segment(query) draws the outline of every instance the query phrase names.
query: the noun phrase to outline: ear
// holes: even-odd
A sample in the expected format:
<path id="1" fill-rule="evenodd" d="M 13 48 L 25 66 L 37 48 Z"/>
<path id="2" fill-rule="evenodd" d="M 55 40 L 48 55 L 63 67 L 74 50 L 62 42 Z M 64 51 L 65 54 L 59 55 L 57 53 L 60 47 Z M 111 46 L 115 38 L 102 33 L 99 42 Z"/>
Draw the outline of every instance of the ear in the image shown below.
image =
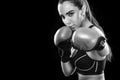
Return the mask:
<path id="1" fill-rule="evenodd" d="M 85 16 L 86 9 L 86 5 L 84 4 L 83 3 L 81 15 L 84 16 Z"/>
<path id="2" fill-rule="evenodd" d="M 81 18 L 82 14 L 82 10 L 79 10 L 79 18 Z"/>
<path id="3" fill-rule="evenodd" d="M 83 5 L 81 9 L 79 11 L 79 17 L 84 19 L 86 10 L 86 5 Z"/>

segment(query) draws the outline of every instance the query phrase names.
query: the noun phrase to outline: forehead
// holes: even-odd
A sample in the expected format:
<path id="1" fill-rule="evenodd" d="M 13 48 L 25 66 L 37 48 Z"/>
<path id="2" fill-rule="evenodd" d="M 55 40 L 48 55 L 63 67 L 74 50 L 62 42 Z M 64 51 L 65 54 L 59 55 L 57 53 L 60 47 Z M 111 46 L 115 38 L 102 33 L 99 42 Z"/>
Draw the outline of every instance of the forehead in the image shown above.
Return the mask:
<path id="1" fill-rule="evenodd" d="M 71 10 L 77 10 L 79 9 L 75 6 L 74 5 L 73 3 L 66 1 L 61 4 L 58 4 L 58 10 L 59 14 L 65 14 Z"/>

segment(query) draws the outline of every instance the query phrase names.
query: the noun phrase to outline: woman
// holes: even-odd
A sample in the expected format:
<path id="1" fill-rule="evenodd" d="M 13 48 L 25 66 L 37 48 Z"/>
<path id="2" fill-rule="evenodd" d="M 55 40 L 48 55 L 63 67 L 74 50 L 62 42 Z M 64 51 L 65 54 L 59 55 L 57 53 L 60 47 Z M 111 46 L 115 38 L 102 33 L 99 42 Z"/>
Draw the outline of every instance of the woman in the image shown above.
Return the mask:
<path id="1" fill-rule="evenodd" d="M 110 61 L 112 55 L 110 47 L 107 42 L 108 41 L 105 41 L 104 46 L 104 48 L 100 50 L 96 50 L 86 51 L 87 52 L 83 51 L 76 49 L 78 48 L 70 47 L 70 52 L 71 54 L 69 59 L 65 60 L 61 60 L 61 65 L 63 72 L 65 76 L 69 76 L 73 74 L 76 71 L 78 74 L 78 79 L 81 80 L 105 80 L 104 73 L 104 69 L 106 60 Z M 99 25 L 97 21 L 93 16 L 88 3 L 87 0 L 59 0 L 58 5 L 58 10 L 60 17 L 61 15 L 62 20 L 65 25 L 70 27 L 73 31 L 76 31 L 79 27 L 83 27 L 90 28 L 98 32 L 102 36 L 106 38 L 104 33 L 102 29 Z M 83 68 L 84 67 L 89 65 L 90 64 L 94 63 L 94 65 L 85 70 L 79 68 L 79 65 L 82 65 L 83 62 L 84 64 Z M 84 58 L 81 58 L 85 55 L 83 54 L 87 55 L 88 61 L 89 59 L 88 63 L 84 63 L 83 61 L 84 61 Z M 76 63 L 75 62 L 79 64 L 77 65 L 73 64 Z M 66 49 L 65 51 L 67 51 Z M 67 47 L 68 49 L 68 46 Z"/>

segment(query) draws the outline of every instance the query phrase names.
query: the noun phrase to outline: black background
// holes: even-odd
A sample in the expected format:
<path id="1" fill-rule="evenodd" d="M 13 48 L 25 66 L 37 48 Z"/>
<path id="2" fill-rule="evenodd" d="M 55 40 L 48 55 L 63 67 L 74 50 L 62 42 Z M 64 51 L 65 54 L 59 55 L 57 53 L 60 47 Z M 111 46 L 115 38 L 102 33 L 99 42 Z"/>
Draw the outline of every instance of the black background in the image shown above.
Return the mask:
<path id="1" fill-rule="evenodd" d="M 42 0 L 37 2 L 29 1 L 23 2 L 25 1 L 17 2 L 9 2 L 13 4 L 6 3 L 10 5 L 8 6 L 2 6 L 5 7 L 6 12 L 2 12 L 5 13 L 5 21 L 6 21 L 4 25 L 5 29 L 4 30 L 4 34 L 7 36 L 5 47 L 7 46 L 6 50 L 5 48 L 5 53 L 9 53 L 5 55 L 5 59 L 7 56 L 8 60 L 4 59 L 6 66 L 2 66 L 6 68 L 4 74 L 10 75 L 9 78 L 16 79 L 22 78 L 27 79 L 41 79 L 41 78 L 45 80 L 47 79 L 58 80 L 77 80 L 77 74 L 73 74 L 73 75 L 67 78 L 64 76 L 61 69 L 60 58 L 57 52 L 57 48 L 55 47 L 53 39 L 55 33 L 57 29 L 64 25 L 61 20 L 58 14 L 57 7 L 58 0 L 50 0 L 42 1 Z M 116 74 L 119 74 L 120 69 L 119 68 L 119 52 L 120 54 L 119 47 L 119 19 L 119 6 L 118 2 L 111 0 L 102 1 L 100 0 L 88 0 L 94 15 L 104 30 L 108 39 L 108 42 L 111 47 L 113 54 L 112 63 L 108 62 L 106 65 L 105 74 L 106 80 L 114 80 L 114 78 L 118 78 L 120 77 Z"/>

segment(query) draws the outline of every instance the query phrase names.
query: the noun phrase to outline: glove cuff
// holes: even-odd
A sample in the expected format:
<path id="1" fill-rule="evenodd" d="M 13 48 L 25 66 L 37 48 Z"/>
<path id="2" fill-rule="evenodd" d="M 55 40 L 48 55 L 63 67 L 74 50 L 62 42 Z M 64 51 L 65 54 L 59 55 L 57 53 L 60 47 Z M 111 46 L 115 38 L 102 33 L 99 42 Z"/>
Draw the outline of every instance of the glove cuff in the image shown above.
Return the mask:
<path id="1" fill-rule="evenodd" d="M 105 41 L 105 38 L 101 36 L 101 38 L 100 36 L 95 46 L 90 50 L 88 51 L 94 50 L 98 50 L 99 51 L 103 49 L 104 49 L 105 45 L 104 46 Z"/>
<path id="2" fill-rule="evenodd" d="M 63 54 L 61 57 L 61 61 L 64 63 L 69 61 L 70 59 L 70 55 L 71 55 L 70 51 L 63 51 L 62 55 Z"/>

